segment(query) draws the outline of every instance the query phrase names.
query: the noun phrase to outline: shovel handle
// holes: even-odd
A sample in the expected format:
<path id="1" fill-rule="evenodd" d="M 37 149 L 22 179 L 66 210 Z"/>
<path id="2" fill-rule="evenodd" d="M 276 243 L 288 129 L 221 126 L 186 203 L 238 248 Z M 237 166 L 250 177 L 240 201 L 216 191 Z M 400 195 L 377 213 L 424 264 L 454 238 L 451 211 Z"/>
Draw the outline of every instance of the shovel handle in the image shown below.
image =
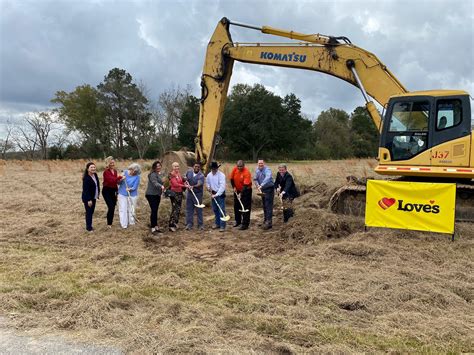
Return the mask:
<path id="1" fill-rule="evenodd" d="M 201 204 L 197 198 L 197 197 L 194 192 L 193 189 L 190 188 L 189 190 L 191 191 L 198 205 L 200 205 Z"/>
<path id="2" fill-rule="evenodd" d="M 283 197 L 284 196 L 280 193 L 278 194 L 279 198 L 279 199 L 281 203 L 281 209 L 284 210 Z"/>
<path id="3" fill-rule="evenodd" d="M 135 208 L 132 201 L 130 192 L 126 181 L 126 177 L 122 180 L 125 182 L 126 190 L 128 195 L 127 202 L 130 206 L 130 210 L 132 217 L 134 220 L 134 222 L 139 223 L 138 218 L 137 220 L 136 215 Z M 127 214 L 128 216 L 128 213 Z"/>
<path id="4" fill-rule="evenodd" d="M 215 202 L 222 215 L 222 218 L 226 218 L 227 217 L 224 213 L 222 209 L 215 198 L 213 196 L 212 198 Z"/>
<path id="5" fill-rule="evenodd" d="M 239 194 L 237 194 L 234 190 L 234 193 L 236 196 L 240 204 L 241 204 L 242 210 L 246 210 L 245 209 L 241 200 L 239 196 Z"/>

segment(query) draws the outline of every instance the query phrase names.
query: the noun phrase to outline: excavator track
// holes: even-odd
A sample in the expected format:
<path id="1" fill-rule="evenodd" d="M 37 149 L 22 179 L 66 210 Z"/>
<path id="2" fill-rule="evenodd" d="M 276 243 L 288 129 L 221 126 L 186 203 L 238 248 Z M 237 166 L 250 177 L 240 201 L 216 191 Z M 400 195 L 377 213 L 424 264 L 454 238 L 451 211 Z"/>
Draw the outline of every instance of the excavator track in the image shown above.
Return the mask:
<path id="1" fill-rule="evenodd" d="M 332 212 L 339 214 L 361 216 L 365 216 L 366 190 L 366 181 L 354 181 L 351 178 L 351 183 L 343 186 L 336 191 L 332 196 L 330 200 L 329 206 Z M 456 222 L 467 222 L 474 223 L 474 183 L 469 184 L 461 183 L 456 184 Z"/>
<path id="2" fill-rule="evenodd" d="M 474 221 L 474 184 L 457 184 L 456 191 L 456 221 L 470 222 L 473 223 Z"/>

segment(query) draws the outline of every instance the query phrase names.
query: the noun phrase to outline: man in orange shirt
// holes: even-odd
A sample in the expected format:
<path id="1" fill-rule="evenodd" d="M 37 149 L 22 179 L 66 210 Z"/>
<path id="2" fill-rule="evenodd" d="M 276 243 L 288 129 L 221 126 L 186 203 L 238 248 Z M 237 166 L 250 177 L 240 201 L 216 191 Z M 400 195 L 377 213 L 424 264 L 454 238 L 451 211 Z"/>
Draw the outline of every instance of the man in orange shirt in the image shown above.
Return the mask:
<path id="1" fill-rule="evenodd" d="M 234 193 L 234 204 L 235 222 L 234 227 L 239 227 L 239 230 L 244 230 L 248 229 L 250 221 L 250 216 L 252 196 L 252 177 L 250 171 L 245 166 L 244 161 L 239 160 L 231 173 L 229 177 Z M 242 204 L 239 201 L 239 197 Z"/>

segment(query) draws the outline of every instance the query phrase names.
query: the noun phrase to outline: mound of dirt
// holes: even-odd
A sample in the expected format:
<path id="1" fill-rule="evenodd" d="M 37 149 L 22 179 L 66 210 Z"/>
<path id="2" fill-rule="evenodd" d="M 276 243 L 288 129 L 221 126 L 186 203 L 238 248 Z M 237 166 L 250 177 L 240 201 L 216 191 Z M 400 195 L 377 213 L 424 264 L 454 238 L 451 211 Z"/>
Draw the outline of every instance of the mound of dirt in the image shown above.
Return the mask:
<path id="1" fill-rule="evenodd" d="M 165 153 L 161 161 L 162 161 L 163 172 L 168 174 L 171 170 L 172 163 L 177 162 L 179 163 L 181 171 L 182 172 L 186 171 L 188 167 L 192 167 L 196 158 L 195 153 L 184 150 L 180 150 L 178 151 L 169 151 Z"/>
<path id="2" fill-rule="evenodd" d="M 298 186 L 300 193 L 300 197 L 296 198 L 294 204 L 300 209 L 325 209 L 328 207 L 330 199 L 333 194 L 339 187 L 329 187 L 325 182 L 319 182 L 314 184 L 299 184 Z M 261 196 L 258 196 L 256 190 L 254 190 L 252 196 L 252 208 L 258 208 L 262 207 L 262 200 Z M 275 196 L 275 203 L 274 201 L 275 208 L 281 207 L 281 205 L 278 196 Z"/>
<path id="3" fill-rule="evenodd" d="M 327 184 L 323 182 L 318 182 L 320 183 L 306 185 L 302 183 L 299 187 L 301 196 L 297 199 L 298 205 L 304 208 L 319 208 L 323 209 L 327 208 L 331 197 L 337 189 L 337 187 L 330 188 Z"/>
<path id="4" fill-rule="evenodd" d="M 298 198 L 294 200 L 295 216 L 289 220 L 287 227 L 283 231 L 283 237 L 301 243 L 311 244 L 319 240 L 325 240 L 331 238 L 344 238 L 355 232 L 361 231 L 364 226 L 363 220 L 359 218 L 350 216 L 333 214 L 326 209 L 329 200 L 333 190 L 327 188 L 326 184 L 321 183 L 317 185 L 305 187 L 301 191 L 302 195 Z"/>
<path id="5" fill-rule="evenodd" d="M 301 243 L 311 244 L 319 240 L 324 240 L 332 238 L 343 238 L 348 236 L 355 232 L 361 231 L 364 226 L 363 221 L 354 217 L 348 216 L 342 216 L 336 215 L 321 209 L 317 209 L 311 210 L 307 209 L 298 213 L 298 209 L 295 215 L 288 223 L 288 228 L 283 229 L 283 236 L 288 239 Z"/>

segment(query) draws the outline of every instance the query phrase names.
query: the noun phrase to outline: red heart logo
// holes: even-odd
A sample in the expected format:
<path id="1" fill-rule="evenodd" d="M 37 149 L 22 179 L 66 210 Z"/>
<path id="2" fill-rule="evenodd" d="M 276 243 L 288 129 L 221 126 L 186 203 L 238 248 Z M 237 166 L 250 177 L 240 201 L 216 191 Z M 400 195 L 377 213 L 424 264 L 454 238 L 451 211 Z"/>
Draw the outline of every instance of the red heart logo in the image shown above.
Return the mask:
<path id="1" fill-rule="evenodd" d="M 379 206 L 385 210 L 386 209 L 392 206 L 396 201 L 396 199 L 392 198 L 388 198 L 384 197 L 378 202 Z"/>
<path id="2" fill-rule="evenodd" d="M 434 204 L 435 200 L 430 200 L 429 202 L 432 204 Z"/>

